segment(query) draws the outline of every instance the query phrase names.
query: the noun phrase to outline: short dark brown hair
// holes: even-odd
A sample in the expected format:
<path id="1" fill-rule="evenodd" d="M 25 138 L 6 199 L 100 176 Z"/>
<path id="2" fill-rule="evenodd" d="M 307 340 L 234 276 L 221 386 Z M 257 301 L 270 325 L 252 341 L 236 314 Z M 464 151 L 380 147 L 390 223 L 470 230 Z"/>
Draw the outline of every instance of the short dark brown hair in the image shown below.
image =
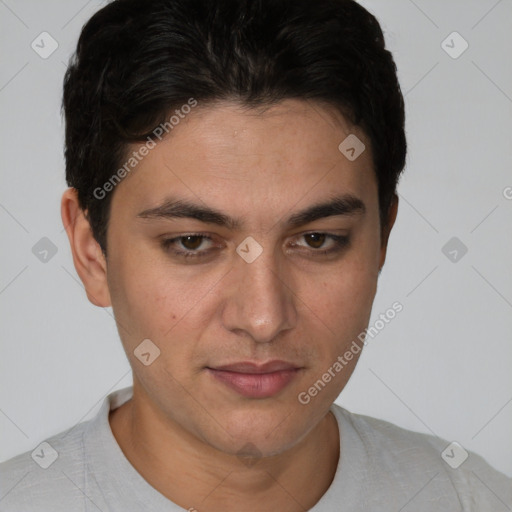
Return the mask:
<path id="1" fill-rule="evenodd" d="M 234 100 L 247 107 L 270 105 L 287 98 L 314 100 L 331 105 L 353 124 L 361 127 L 371 142 L 371 148 L 378 186 L 381 224 L 386 221 L 400 174 L 405 166 L 406 150 L 404 103 L 392 54 L 386 49 L 383 33 L 375 17 L 353 0 L 114 0 L 95 14 L 83 28 L 64 80 L 63 108 L 66 126 L 65 141 L 66 179 L 69 186 L 77 189 L 80 206 L 86 213 L 94 236 L 105 254 L 107 229 L 113 192 L 100 199 L 93 193 L 115 173 L 125 160 L 130 143 L 144 141 L 171 112 L 193 98 L 201 104 L 225 99 Z"/>

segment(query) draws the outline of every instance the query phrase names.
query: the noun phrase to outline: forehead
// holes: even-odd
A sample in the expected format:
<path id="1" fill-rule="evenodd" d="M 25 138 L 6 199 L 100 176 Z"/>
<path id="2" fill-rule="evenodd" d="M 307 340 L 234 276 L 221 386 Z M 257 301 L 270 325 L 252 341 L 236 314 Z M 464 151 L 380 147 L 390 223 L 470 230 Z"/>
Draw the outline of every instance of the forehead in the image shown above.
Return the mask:
<path id="1" fill-rule="evenodd" d="M 231 207 L 239 213 L 264 209 L 275 214 L 303 201 L 316 201 L 334 193 L 350 194 L 356 197 L 365 197 L 367 202 L 376 199 L 376 184 L 369 141 L 361 129 L 350 125 L 337 111 L 314 103 L 296 100 L 287 100 L 279 104 L 257 109 L 246 109 L 237 104 L 225 102 L 202 107 L 200 103 L 193 112 L 183 117 L 170 133 L 143 157 L 132 172 L 118 186 L 112 202 L 120 204 L 131 217 L 143 209 L 155 207 L 171 195 L 222 208 Z M 366 148 L 353 160 L 338 147 L 347 140 L 360 145 L 355 148 L 358 152 Z M 137 151 L 141 144 L 131 146 L 131 151 Z"/>
<path id="2" fill-rule="evenodd" d="M 263 163 L 266 159 L 274 161 L 273 167 L 277 167 L 279 163 L 289 162 L 297 166 L 313 161 L 318 162 L 332 160 L 333 155 L 339 157 L 338 146 L 350 133 L 367 142 L 366 136 L 360 127 L 350 125 L 345 118 L 332 107 L 323 106 L 310 101 L 296 100 L 286 100 L 274 105 L 254 108 L 243 107 L 235 103 L 220 102 L 200 108 L 184 119 L 181 125 L 162 145 L 166 143 L 172 144 L 172 138 L 178 144 L 194 144 L 198 152 L 190 157 L 223 161 L 236 160 L 248 161 L 248 165 L 255 160 Z"/>

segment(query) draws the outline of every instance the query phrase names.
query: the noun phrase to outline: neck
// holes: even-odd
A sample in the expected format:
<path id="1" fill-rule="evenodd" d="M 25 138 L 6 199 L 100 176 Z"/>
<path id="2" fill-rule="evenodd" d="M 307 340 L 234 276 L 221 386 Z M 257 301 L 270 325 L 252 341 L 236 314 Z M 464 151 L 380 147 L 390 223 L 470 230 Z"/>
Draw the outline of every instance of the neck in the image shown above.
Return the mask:
<path id="1" fill-rule="evenodd" d="M 339 457 L 339 435 L 337 422 L 332 412 L 328 413 L 307 436 L 292 448 L 275 456 L 241 461 L 238 457 L 222 452 L 200 440 L 163 415 L 137 393 L 135 385 L 133 398 L 111 413 L 109 420 L 113 434 L 129 462 L 152 487 L 181 507 L 200 512 L 235 511 L 258 512 L 271 509 L 286 512 L 300 512 L 312 508 L 329 488 L 335 475 Z"/>

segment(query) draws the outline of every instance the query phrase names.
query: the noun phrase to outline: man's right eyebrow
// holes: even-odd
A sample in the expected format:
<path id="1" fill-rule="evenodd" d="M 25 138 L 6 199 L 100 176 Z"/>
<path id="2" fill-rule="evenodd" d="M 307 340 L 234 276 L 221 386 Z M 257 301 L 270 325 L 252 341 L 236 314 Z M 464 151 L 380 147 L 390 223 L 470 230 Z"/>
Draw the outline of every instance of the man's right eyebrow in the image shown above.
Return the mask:
<path id="1" fill-rule="evenodd" d="M 214 224 L 231 230 L 238 231 L 245 227 L 242 218 L 235 218 L 208 206 L 197 204 L 184 199 L 168 198 L 158 206 L 141 211 L 136 217 L 144 219 L 162 219 L 189 218 L 208 224 Z M 366 207 L 362 200 L 351 194 L 334 196 L 326 200 L 319 202 L 293 214 L 281 223 L 288 228 L 296 228 L 323 218 L 334 216 L 345 216 L 364 215 Z"/>
<path id="2" fill-rule="evenodd" d="M 218 225 L 233 230 L 238 230 L 242 227 L 242 223 L 241 219 L 235 219 L 210 207 L 198 204 L 182 199 L 168 198 L 163 203 L 156 207 L 145 210 L 137 214 L 136 218 L 151 219 L 164 219 L 189 218 L 197 220 L 201 222 Z"/>

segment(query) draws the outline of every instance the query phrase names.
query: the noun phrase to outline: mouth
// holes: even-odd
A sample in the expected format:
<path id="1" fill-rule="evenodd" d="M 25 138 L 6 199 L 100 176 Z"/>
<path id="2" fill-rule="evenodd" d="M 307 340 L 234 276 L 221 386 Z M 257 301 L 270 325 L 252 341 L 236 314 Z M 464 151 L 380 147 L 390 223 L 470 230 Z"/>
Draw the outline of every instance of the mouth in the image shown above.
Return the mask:
<path id="1" fill-rule="evenodd" d="M 272 361 L 262 364 L 251 362 L 242 362 L 226 365 L 206 368 L 210 375 L 217 381 L 243 396 L 249 398 L 269 398 L 279 393 L 291 383 L 296 377 L 302 368 L 293 364 L 282 361 Z"/>

